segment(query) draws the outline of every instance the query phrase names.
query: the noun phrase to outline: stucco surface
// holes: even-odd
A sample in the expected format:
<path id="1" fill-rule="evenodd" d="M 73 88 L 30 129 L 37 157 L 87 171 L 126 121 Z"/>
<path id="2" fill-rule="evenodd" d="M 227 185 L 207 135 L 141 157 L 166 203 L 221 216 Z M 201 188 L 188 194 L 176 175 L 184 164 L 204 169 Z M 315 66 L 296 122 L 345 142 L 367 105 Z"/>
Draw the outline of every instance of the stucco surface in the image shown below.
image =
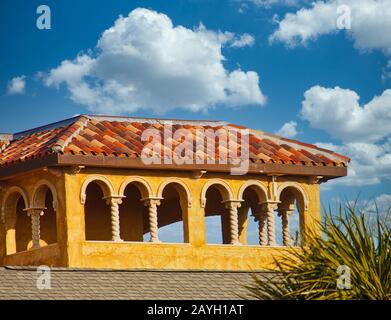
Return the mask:
<path id="1" fill-rule="evenodd" d="M 275 257 L 286 254 L 288 247 L 233 245 L 211 245 L 206 243 L 205 214 L 205 190 L 207 186 L 216 183 L 224 187 L 223 200 L 241 201 L 241 190 L 252 182 L 257 182 L 259 186 L 258 192 L 262 192 L 268 200 L 277 201 L 280 192 L 284 187 L 293 186 L 302 193 L 302 199 L 298 199 L 298 204 L 301 208 L 300 219 L 301 233 L 304 238 L 306 232 L 318 232 L 317 227 L 320 217 L 319 184 L 311 182 L 307 177 L 293 176 L 281 176 L 273 183 L 271 177 L 264 175 L 231 176 L 223 173 L 208 173 L 196 180 L 191 173 L 169 171 L 86 168 L 77 173 L 72 172 L 66 168 L 53 170 L 40 170 L 27 173 L 8 180 L 6 188 L 0 194 L 3 203 L 8 188 L 19 185 L 25 192 L 30 206 L 34 205 L 34 192 L 41 180 L 50 183 L 55 192 L 57 243 L 38 249 L 6 255 L 6 245 L 12 243 L 12 230 L 6 230 L 6 223 L 1 222 L 0 243 L 0 264 L 25 265 L 36 265 L 45 264 L 51 266 L 87 268 L 147 268 L 184 270 L 188 269 L 207 270 L 260 270 L 271 267 Z M 83 196 L 83 190 L 88 182 L 98 178 L 102 179 L 104 196 L 120 195 L 125 185 L 133 179 L 147 182 L 146 196 L 160 197 L 165 185 L 173 183 L 179 186 L 183 213 L 185 244 L 156 243 L 97 241 L 86 241 Z M 10 212 L 4 212 L 6 222 Z"/>

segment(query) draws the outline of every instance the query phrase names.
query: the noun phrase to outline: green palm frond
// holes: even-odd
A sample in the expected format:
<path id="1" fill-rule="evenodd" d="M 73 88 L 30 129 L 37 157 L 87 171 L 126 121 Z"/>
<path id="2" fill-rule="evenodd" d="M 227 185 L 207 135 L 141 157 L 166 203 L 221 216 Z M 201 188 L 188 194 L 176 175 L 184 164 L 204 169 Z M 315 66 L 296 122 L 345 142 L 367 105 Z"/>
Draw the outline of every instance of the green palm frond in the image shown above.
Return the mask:
<path id="1" fill-rule="evenodd" d="M 271 275 L 254 275 L 254 285 L 247 287 L 251 296 L 258 299 L 374 299 L 391 300 L 391 231 L 387 221 L 382 221 L 377 213 L 375 223 L 369 223 L 365 217 L 364 213 L 359 210 L 355 204 L 349 204 L 344 208 L 340 207 L 338 214 L 333 216 L 330 209 L 325 211 L 325 217 L 322 226 L 323 237 L 308 235 L 304 246 L 299 250 L 293 250 L 286 256 L 274 260 L 278 272 Z M 350 271 L 350 289 L 337 289 L 337 281 L 340 276 L 337 272 L 338 266 L 346 266 Z"/>

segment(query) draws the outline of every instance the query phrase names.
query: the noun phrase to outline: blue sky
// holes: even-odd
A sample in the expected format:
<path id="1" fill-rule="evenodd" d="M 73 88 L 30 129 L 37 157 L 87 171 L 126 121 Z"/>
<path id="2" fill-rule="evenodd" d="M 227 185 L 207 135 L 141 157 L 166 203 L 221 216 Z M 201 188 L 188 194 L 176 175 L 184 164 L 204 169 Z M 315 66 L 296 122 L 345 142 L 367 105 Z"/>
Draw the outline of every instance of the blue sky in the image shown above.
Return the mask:
<path id="1" fill-rule="evenodd" d="M 227 74 L 239 69 L 246 77 L 249 70 L 255 72 L 259 78 L 259 91 L 268 98 L 265 103 L 257 93 L 249 97 L 239 91 L 233 103 L 229 97 L 215 98 L 205 102 L 201 99 L 194 112 L 188 107 L 169 108 L 157 105 L 143 108 L 145 97 L 138 98 L 131 109 L 123 108 L 116 113 L 136 116 L 196 119 L 219 119 L 270 132 L 277 132 L 285 123 L 296 122 L 294 138 L 307 142 L 325 144 L 352 157 L 354 176 L 322 187 L 322 200 L 325 204 L 339 198 L 355 198 L 360 192 L 360 200 L 376 199 L 383 204 L 391 200 L 391 143 L 389 139 L 391 135 L 391 100 L 387 91 L 391 86 L 387 65 L 391 60 L 390 11 L 385 0 L 345 0 L 351 10 L 351 29 L 342 31 L 335 28 L 333 19 L 340 0 L 327 0 L 323 6 L 305 1 L 293 1 L 295 5 L 288 5 L 282 0 L 248 0 L 209 1 L 203 0 L 159 1 L 90 0 L 44 1 L 51 9 L 51 30 L 38 30 L 36 9 L 43 1 L 6 0 L 2 2 L 0 14 L 0 106 L 2 110 L 0 121 L 0 132 L 14 132 L 83 113 L 112 113 L 112 109 L 93 105 L 71 95 L 76 85 L 63 77 L 51 74 L 64 60 L 73 61 L 81 55 L 94 59 L 100 54 L 96 46 L 104 31 L 113 26 L 120 15 L 125 17 L 136 8 L 143 8 L 166 15 L 175 27 L 181 25 L 197 38 L 205 36 L 198 30 L 200 23 L 215 36 L 230 32 L 225 41 L 213 39 L 222 43 L 221 53 L 224 58 L 218 61 Z M 94 81 L 109 81 L 107 73 L 98 80 L 89 74 L 75 84 L 86 83 L 93 85 Z M 245 33 L 251 36 L 253 44 L 234 45 L 234 41 L 240 39 Z M 191 70 L 193 57 L 197 60 L 197 52 L 193 51 L 185 60 Z M 309 17 L 304 26 L 299 10 L 305 10 Z M 234 90 L 243 84 L 238 80 L 227 90 Z M 372 16 L 362 17 L 367 8 L 373 8 Z M 195 81 L 209 80 L 200 73 Z M 375 128 L 379 131 L 376 137 L 368 137 Z M 303 101 L 307 102 L 308 109 L 303 114 Z M 311 95 L 304 97 L 305 92 L 311 89 Z M 290 20 L 285 17 L 287 13 L 292 13 Z M 356 102 L 354 92 L 361 98 Z M 268 41 L 274 33 L 274 42 Z M 381 99 L 373 104 L 375 96 Z M 142 86 L 149 86 L 146 79 Z M 317 116 L 324 120 L 321 125 Z M 186 95 L 180 101 L 186 101 Z"/>

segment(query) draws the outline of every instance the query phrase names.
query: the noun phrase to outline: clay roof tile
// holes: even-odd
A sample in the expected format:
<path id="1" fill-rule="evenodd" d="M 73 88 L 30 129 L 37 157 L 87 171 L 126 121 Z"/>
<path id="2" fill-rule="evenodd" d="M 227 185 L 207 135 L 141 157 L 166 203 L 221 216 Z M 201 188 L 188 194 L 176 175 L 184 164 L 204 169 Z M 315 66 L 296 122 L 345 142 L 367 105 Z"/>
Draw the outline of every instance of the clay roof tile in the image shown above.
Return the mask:
<path id="1" fill-rule="evenodd" d="M 184 140 L 188 141 L 188 146 L 193 148 L 194 152 L 193 157 L 213 158 L 217 161 L 224 154 L 231 155 L 226 147 L 233 148 L 238 155 L 247 150 L 241 147 L 241 134 L 240 129 L 247 129 L 246 127 L 218 122 L 179 120 L 165 121 L 154 119 L 138 119 L 122 117 L 98 116 L 80 116 L 12 135 L 10 140 L 3 141 L 0 134 L 0 166 L 4 166 L 14 162 L 44 155 L 53 152 L 53 145 L 59 145 L 65 153 L 92 155 L 100 154 L 115 157 L 139 157 L 144 147 L 150 143 L 152 139 L 145 141 L 140 140 L 144 130 L 151 128 L 157 129 L 160 135 L 155 143 L 167 143 L 160 149 L 168 154 L 167 141 L 172 145 L 173 151 Z M 313 145 L 250 129 L 248 138 L 249 142 L 248 150 L 251 162 L 267 162 L 306 165 L 340 165 L 347 166 L 349 158 L 331 151 L 320 148 Z M 222 140 L 215 134 L 217 130 L 229 132 L 228 146 L 219 143 L 227 141 L 223 136 Z M 188 134 L 185 138 L 180 135 L 177 140 L 173 135 L 177 129 L 188 129 Z M 204 130 L 206 138 L 197 136 L 197 130 Z M 164 128 L 169 135 L 168 139 L 163 135 Z M 172 126 L 163 127 L 165 123 L 172 123 Z M 214 142 L 214 149 L 211 149 L 210 142 Z M 198 148 L 203 144 L 203 150 Z M 240 130 L 235 133 L 232 129 Z"/>

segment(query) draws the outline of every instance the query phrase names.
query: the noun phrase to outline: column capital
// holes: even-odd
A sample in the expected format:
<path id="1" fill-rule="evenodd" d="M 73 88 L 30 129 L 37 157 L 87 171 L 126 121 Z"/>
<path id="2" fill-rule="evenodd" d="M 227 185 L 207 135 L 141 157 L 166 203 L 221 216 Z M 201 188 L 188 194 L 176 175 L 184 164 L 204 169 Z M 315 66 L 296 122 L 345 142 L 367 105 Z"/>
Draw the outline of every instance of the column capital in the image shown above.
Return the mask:
<path id="1" fill-rule="evenodd" d="M 22 210 L 26 212 L 28 216 L 31 216 L 33 214 L 40 214 L 38 215 L 43 216 L 44 214 L 44 210 L 48 209 L 45 207 L 28 207 L 30 208 L 26 208 Z"/>
<path id="2" fill-rule="evenodd" d="M 163 200 L 163 198 L 159 197 L 146 197 L 148 198 L 143 198 L 140 200 L 146 207 L 153 206 L 159 206 L 161 204 L 161 200 Z"/>
<path id="3" fill-rule="evenodd" d="M 282 203 L 280 202 L 282 201 L 269 200 L 268 201 L 262 202 L 259 203 L 263 209 L 263 210 L 268 211 L 276 210 L 278 208 L 278 204 Z"/>
<path id="4" fill-rule="evenodd" d="M 221 202 L 223 203 L 221 204 L 224 204 L 225 208 L 229 209 L 230 208 L 236 208 L 236 209 L 241 207 L 243 200 L 226 200 Z"/>
<path id="5" fill-rule="evenodd" d="M 120 204 L 122 203 L 122 199 L 126 197 L 125 196 L 117 195 L 109 195 L 111 196 L 103 197 L 104 200 L 106 200 L 106 204 L 110 205 L 109 204 L 111 203 L 116 204 Z"/>

